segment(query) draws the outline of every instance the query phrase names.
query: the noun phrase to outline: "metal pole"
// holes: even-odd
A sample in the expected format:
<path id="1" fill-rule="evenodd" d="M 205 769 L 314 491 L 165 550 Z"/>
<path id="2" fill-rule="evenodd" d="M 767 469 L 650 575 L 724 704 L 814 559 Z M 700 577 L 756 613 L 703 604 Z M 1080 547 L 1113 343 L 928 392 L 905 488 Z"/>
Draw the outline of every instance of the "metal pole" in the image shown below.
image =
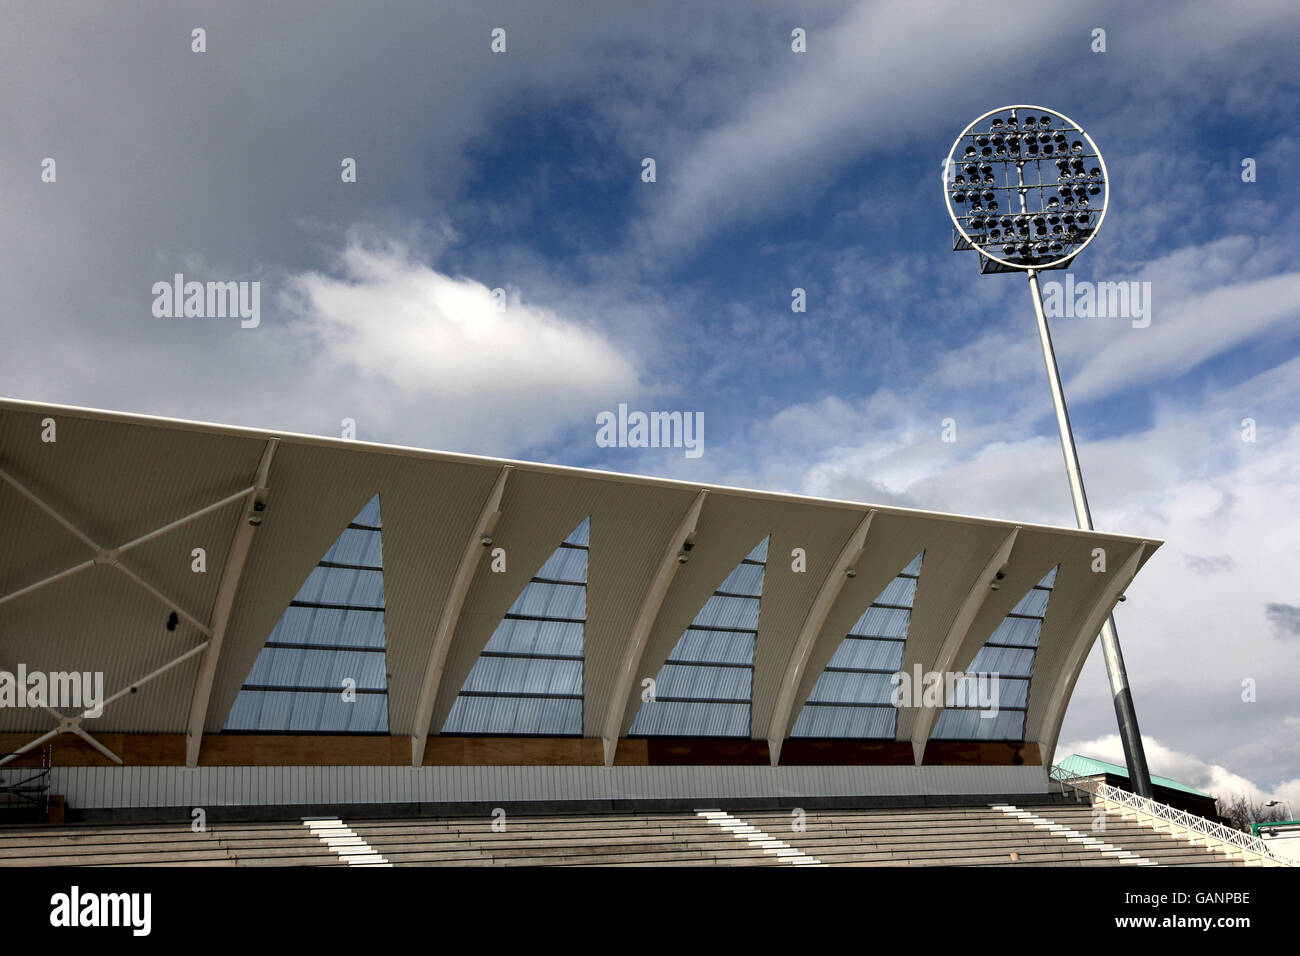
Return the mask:
<path id="1" fill-rule="evenodd" d="M 1112 613 L 1101 629 L 1100 636 L 1129 776 L 1137 794 L 1148 799 L 1153 797 L 1148 768 L 1119 642 Z M 1093 527 L 1072 430 L 1043 303 L 1036 269 L 1027 273 L 1039 331 L 1078 527 L 1091 531 Z"/>

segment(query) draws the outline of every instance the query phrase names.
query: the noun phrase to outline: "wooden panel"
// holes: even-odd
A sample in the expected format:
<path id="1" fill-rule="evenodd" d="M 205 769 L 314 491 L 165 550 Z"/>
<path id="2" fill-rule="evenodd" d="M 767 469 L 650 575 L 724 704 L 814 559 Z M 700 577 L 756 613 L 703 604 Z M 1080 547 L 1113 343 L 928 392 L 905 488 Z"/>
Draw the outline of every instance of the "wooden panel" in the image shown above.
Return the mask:
<path id="1" fill-rule="evenodd" d="M 647 741 L 639 738 L 635 739 L 622 738 L 617 741 L 617 748 L 614 763 L 620 765 L 645 766 L 649 764 Z"/>
<path id="2" fill-rule="evenodd" d="M 371 766 L 410 762 L 409 738 L 382 736 L 334 736 L 314 735 L 206 734 L 204 738 L 199 760 L 200 766 Z M 405 751 L 394 744 L 406 740 Z"/>
<path id="3" fill-rule="evenodd" d="M 591 746 L 592 741 L 579 738 L 449 737 L 429 738 L 424 765 L 471 765 L 475 766 L 530 765 L 556 766 L 571 765 L 596 765 L 603 762 L 603 751 Z"/>
<path id="4" fill-rule="evenodd" d="M 650 765 L 771 765 L 767 740 L 702 738 L 646 738 L 649 761 Z"/>
<path id="5" fill-rule="evenodd" d="M 929 740 L 922 760 L 924 765 L 970 765 L 993 766 L 1020 765 L 1042 765 L 1041 751 L 1037 742 L 969 741 Z"/>
<path id="6" fill-rule="evenodd" d="M 780 763 L 787 766 L 898 765 L 912 765 L 915 760 L 910 741 L 878 740 L 808 739 L 791 738 L 783 743 L 780 755 Z"/>

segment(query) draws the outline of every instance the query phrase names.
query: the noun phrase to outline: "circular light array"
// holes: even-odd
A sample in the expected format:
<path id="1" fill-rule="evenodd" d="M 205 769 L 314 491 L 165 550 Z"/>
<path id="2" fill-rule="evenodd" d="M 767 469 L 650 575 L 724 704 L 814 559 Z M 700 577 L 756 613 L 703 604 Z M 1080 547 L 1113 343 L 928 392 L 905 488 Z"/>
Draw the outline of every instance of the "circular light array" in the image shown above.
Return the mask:
<path id="1" fill-rule="evenodd" d="M 1094 142 L 1080 126 L 1060 113 L 1035 106 L 1008 106 L 982 115 L 958 136 L 944 165 L 944 190 L 949 213 L 958 231 L 973 247 L 995 262 L 1016 269 L 1046 269 L 1069 261 L 1092 240 L 1104 219 L 1109 194 L 1105 164 Z"/>

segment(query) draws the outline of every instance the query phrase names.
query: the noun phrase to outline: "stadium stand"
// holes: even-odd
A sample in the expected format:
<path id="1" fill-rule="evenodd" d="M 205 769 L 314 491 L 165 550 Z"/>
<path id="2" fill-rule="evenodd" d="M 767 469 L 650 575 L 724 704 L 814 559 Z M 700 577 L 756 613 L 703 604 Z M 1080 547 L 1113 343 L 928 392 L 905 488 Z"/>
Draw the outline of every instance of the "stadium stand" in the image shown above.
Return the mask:
<path id="1" fill-rule="evenodd" d="M 494 831 L 490 816 L 388 820 L 331 819 L 334 831 L 354 834 L 333 847 L 320 835 L 322 819 L 252 824 L 214 824 L 198 834 L 184 824 L 11 827 L 0 830 L 0 866 L 318 866 L 341 865 L 570 866 L 826 865 L 873 866 L 1231 866 L 1258 865 L 1125 818 L 1116 812 L 1058 803 L 1018 805 L 811 811 L 795 831 L 796 814 L 786 809 L 610 814 L 511 815 L 503 831 Z"/>

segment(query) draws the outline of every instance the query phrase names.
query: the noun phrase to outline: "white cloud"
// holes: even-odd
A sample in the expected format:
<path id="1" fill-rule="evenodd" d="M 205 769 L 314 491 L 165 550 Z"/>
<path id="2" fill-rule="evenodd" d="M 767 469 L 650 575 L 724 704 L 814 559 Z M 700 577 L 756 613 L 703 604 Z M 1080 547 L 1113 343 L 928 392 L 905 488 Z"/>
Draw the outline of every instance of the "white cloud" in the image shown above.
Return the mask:
<path id="1" fill-rule="evenodd" d="M 1085 400 L 1181 376 L 1208 359 L 1262 335 L 1281 322 L 1300 316 L 1300 271 L 1221 287 L 1202 295 L 1186 296 L 1184 283 L 1153 282 L 1154 316 L 1149 328 L 1132 330 L 1132 334 L 1111 335 L 1067 385 L 1067 394 L 1077 400 Z M 1163 294 L 1177 295 L 1179 299 L 1166 305 L 1155 298 Z M 1115 323 L 1119 319 L 1094 320 Z"/>
<path id="2" fill-rule="evenodd" d="M 1300 805 L 1300 778 L 1288 780 L 1271 787 L 1262 787 L 1251 780 L 1219 764 L 1208 762 L 1194 755 L 1170 748 L 1154 738 L 1143 735 L 1143 743 L 1150 772 L 1176 781 L 1210 794 L 1220 800 L 1220 807 L 1238 796 L 1245 796 L 1253 803 L 1263 804 L 1273 800 L 1283 801 L 1293 809 Z M 1116 733 L 1090 740 L 1072 741 L 1059 745 L 1053 760 L 1054 764 L 1074 753 L 1123 766 L 1125 762 L 1121 740 Z M 1300 718 L 1293 718 L 1288 729 L 1294 735 L 1300 734 Z"/>
<path id="3" fill-rule="evenodd" d="M 308 319 L 326 347 L 322 359 L 385 379 L 408 394 L 431 393 L 449 397 L 489 391 L 515 401 L 542 391 L 559 390 L 579 402 L 608 394 L 611 388 L 629 389 L 636 381 L 632 365 L 601 335 L 546 309 L 522 303 L 517 294 L 503 297 L 507 307 L 499 309 L 492 289 L 472 279 L 446 276 L 411 258 L 401 244 L 377 251 L 352 241 L 341 256 L 345 275 L 340 278 L 309 271 L 292 279 Z"/>
<path id="4" fill-rule="evenodd" d="M 307 272 L 291 277 L 286 305 L 297 314 L 290 331 L 296 340 L 318 343 L 312 359 L 318 377 L 337 382 L 378 421 L 391 426 L 393 417 L 422 414 L 443 422 L 435 431 L 442 440 L 481 445 L 511 441 L 532 445 L 589 417 L 592 409 L 634 395 L 639 387 L 636 367 L 607 337 L 578 322 L 508 294 L 505 310 L 499 309 L 492 289 L 470 278 L 446 276 L 413 257 L 402 243 L 368 245 L 354 236 L 340 255 L 341 275 Z"/>
<path id="5" fill-rule="evenodd" d="M 952 29 L 950 10 L 935 4 L 860 3 L 833 26 L 812 32 L 805 70 L 774 61 L 769 71 L 780 79 L 761 85 L 731 113 L 729 119 L 704 133 L 681 160 L 663 164 L 660 179 L 673 190 L 666 203 L 656 206 L 649 228 L 662 244 L 677 244 L 703 234 L 728 221 L 791 205 L 825 181 L 834 167 L 868 149 L 932 127 L 937 104 L 949 111 L 954 92 L 963 100 L 974 93 L 967 82 L 971 68 L 982 68 L 986 49 L 996 47 L 1004 60 L 1024 61 L 1048 55 L 1040 37 L 1053 34 L 1070 13 L 1064 8 L 1007 0 L 998 4 L 968 3 L 960 30 Z M 925 43 L 924 67 L 920 69 L 914 43 Z M 1010 21 L 1022 23 L 1021 29 L 1007 30 Z"/>

